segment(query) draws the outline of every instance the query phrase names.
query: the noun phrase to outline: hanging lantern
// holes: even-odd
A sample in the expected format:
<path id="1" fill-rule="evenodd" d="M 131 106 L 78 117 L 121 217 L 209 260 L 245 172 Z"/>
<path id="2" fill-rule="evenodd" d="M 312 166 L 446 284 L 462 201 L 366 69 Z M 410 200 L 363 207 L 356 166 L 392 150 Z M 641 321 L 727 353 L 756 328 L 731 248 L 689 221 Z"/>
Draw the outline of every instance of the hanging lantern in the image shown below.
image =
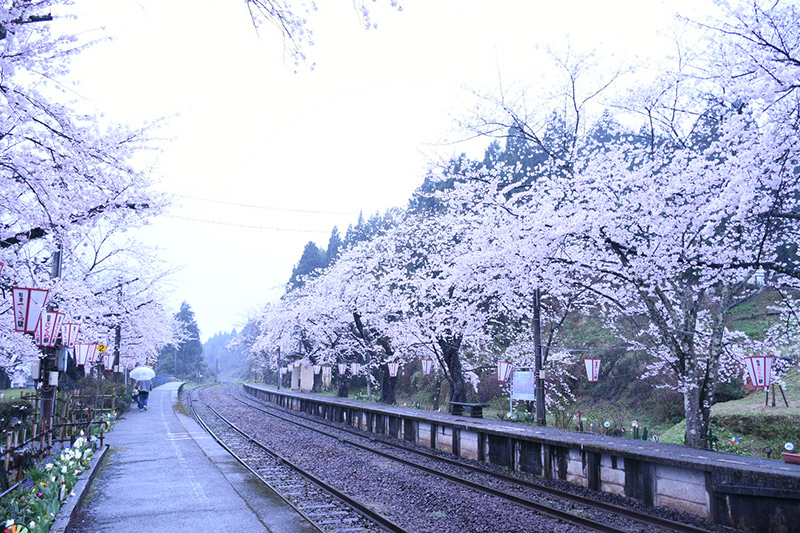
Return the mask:
<path id="1" fill-rule="evenodd" d="M 346 372 L 347 366 L 347 364 L 345 363 L 338 363 L 338 368 L 339 374 L 340 376 L 344 376 Z"/>
<path id="2" fill-rule="evenodd" d="M 390 378 L 391 377 L 397 377 L 399 368 L 399 363 L 397 362 L 388 362 L 387 364 L 389 371 Z"/>
<path id="3" fill-rule="evenodd" d="M 87 364 L 91 364 L 94 360 L 94 354 L 96 354 L 96 344 L 84 343 L 76 343 L 74 346 L 74 351 L 76 360 L 76 364 L 82 366 Z"/>
<path id="4" fill-rule="evenodd" d="M 322 366 L 323 377 L 327 379 L 330 379 L 332 371 L 332 366 L 328 365 L 323 365 L 325 366 Z"/>
<path id="5" fill-rule="evenodd" d="M 14 325 L 17 332 L 31 333 L 35 332 L 40 315 L 46 304 L 49 293 L 49 291 L 44 289 L 23 288 L 15 287 L 12 290 L 12 301 L 14 312 Z"/>
<path id="6" fill-rule="evenodd" d="M 354 362 L 352 363 L 351 364 L 351 372 L 353 376 L 355 376 L 359 374 L 360 368 L 360 363 Z"/>
<path id="7" fill-rule="evenodd" d="M 43 311 L 40 315 L 35 334 L 35 340 L 39 346 L 47 347 L 51 347 L 55 346 L 59 332 L 61 328 L 61 323 L 65 315 L 55 311 Z"/>
<path id="8" fill-rule="evenodd" d="M 430 375 L 432 369 L 433 361 L 432 359 L 427 358 L 423 358 L 422 360 L 421 358 L 422 370 L 424 375 Z"/>
<path id="9" fill-rule="evenodd" d="M 754 356 L 745 358 L 746 367 L 752 384 L 756 387 L 769 387 L 771 383 L 771 375 L 774 358 L 769 356 Z"/>
<path id="10" fill-rule="evenodd" d="M 317 364 L 313 365 L 314 374 L 317 375 L 319 375 L 321 371 L 322 366 Z"/>
<path id="11" fill-rule="evenodd" d="M 113 369 L 114 355 L 112 352 L 107 350 L 103 355 L 103 362 L 105 370 L 110 371 Z"/>
<path id="12" fill-rule="evenodd" d="M 69 348 L 73 348 L 77 340 L 79 330 L 81 323 L 63 323 L 61 326 L 61 333 L 62 343 Z"/>
<path id="13" fill-rule="evenodd" d="M 584 361 L 587 377 L 588 381 L 593 382 L 597 382 L 599 378 L 599 375 L 601 360 L 600 358 L 585 358 Z"/>
<path id="14" fill-rule="evenodd" d="M 498 380 L 502 382 L 507 382 L 510 378 L 513 366 L 512 364 L 506 361 L 498 361 L 498 371 L 497 369 Z"/>

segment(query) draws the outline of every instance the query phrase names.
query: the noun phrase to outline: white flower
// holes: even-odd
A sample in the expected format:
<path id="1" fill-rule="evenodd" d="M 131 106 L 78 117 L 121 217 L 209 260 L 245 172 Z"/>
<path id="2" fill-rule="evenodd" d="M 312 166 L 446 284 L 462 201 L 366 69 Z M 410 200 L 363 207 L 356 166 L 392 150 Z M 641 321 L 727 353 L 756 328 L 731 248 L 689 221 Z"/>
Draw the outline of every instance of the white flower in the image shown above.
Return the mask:
<path id="1" fill-rule="evenodd" d="M 8 519 L 5 525 L 7 528 L 13 526 L 14 524 L 14 520 L 12 519 Z"/>
<path id="2" fill-rule="evenodd" d="M 62 466 L 61 471 L 62 474 L 66 474 L 68 470 L 66 465 L 64 466 Z"/>
<path id="3" fill-rule="evenodd" d="M 28 529 L 32 530 L 35 529 L 36 524 L 35 521 L 31 521 L 29 524 Z"/>
<path id="4" fill-rule="evenodd" d="M 45 466 L 45 470 L 48 471 L 50 471 L 53 467 L 53 463 L 47 463 Z"/>

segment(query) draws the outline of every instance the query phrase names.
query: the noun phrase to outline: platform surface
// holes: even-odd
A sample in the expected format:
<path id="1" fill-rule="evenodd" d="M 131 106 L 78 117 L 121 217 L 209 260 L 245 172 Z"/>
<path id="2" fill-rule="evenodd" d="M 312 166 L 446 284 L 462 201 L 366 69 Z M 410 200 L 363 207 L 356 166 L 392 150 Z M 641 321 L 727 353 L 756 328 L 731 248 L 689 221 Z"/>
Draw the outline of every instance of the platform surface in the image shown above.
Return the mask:
<path id="1" fill-rule="evenodd" d="M 141 412 L 135 406 L 120 419 L 105 440 L 109 448 L 86 491 L 82 502 L 65 529 L 67 533 L 117 533 L 223 531 L 232 530 L 252 532 L 297 533 L 314 531 L 284 502 L 267 489 L 261 487 L 257 479 L 222 448 L 190 417 L 184 412 L 177 399 L 179 383 L 168 383 L 153 390 L 150 395 L 149 410 Z"/>

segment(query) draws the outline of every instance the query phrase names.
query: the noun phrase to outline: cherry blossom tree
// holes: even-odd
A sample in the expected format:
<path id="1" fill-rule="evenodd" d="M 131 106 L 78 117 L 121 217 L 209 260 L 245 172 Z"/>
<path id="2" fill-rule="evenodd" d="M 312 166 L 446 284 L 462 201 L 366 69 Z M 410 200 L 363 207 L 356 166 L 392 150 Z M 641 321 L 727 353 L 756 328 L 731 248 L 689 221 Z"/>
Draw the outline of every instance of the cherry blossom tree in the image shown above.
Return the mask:
<path id="1" fill-rule="evenodd" d="M 0 11 L 0 203 L 0 259 L 5 265 L 1 282 L 4 293 L 10 286 L 28 286 L 51 289 L 50 304 L 71 315 L 70 320 L 83 320 L 83 333 L 108 342 L 120 326 L 119 349 L 143 363 L 174 334 L 161 306 L 161 279 L 164 274 L 152 270 L 153 258 L 137 245 L 120 239 L 119 232 L 142 225 L 165 205 L 165 199 L 152 191 L 148 175 L 134 164 L 135 154 L 148 146 L 146 129 L 137 130 L 114 124 L 99 124 L 92 118 L 79 115 L 65 99 L 57 80 L 68 71 L 69 59 L 84 47 L 72 36 L 51 33 L 52 13 L 60 1 L 10 1 Z M 10 326 L 0 332 L 0 352 L 6 365 L 39 356 L 28 337 L 9 330 Z M 1 316 L 11 317 L 10 300 L 4 297 L 0 307 Z"/>

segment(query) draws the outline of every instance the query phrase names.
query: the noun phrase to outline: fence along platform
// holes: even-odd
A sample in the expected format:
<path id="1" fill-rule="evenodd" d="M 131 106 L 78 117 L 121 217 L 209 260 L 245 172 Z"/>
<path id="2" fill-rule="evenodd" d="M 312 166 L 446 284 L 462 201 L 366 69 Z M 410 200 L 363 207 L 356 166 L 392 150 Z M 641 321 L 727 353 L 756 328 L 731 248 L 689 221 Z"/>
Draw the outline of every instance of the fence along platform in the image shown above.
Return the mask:
<path id="1" fill-rule="evenodd" d="M 716 523 L 754 532 L 800 533 L 800 502 L 800 466 L 777 461 L 691 448 L 682 446 L 568 431 L 497 420 L 469 418 L 440 413 L 276 389 L 265 385 L 243 385 L 247 393 L 280 406 L 378 434 L 383 434 L 466 458 L 482 461 L 549 479 L 565 480 L 598 491 L 623 495 L 637 499 L 647 505 L 668 507 L 692 513 Z"/>

